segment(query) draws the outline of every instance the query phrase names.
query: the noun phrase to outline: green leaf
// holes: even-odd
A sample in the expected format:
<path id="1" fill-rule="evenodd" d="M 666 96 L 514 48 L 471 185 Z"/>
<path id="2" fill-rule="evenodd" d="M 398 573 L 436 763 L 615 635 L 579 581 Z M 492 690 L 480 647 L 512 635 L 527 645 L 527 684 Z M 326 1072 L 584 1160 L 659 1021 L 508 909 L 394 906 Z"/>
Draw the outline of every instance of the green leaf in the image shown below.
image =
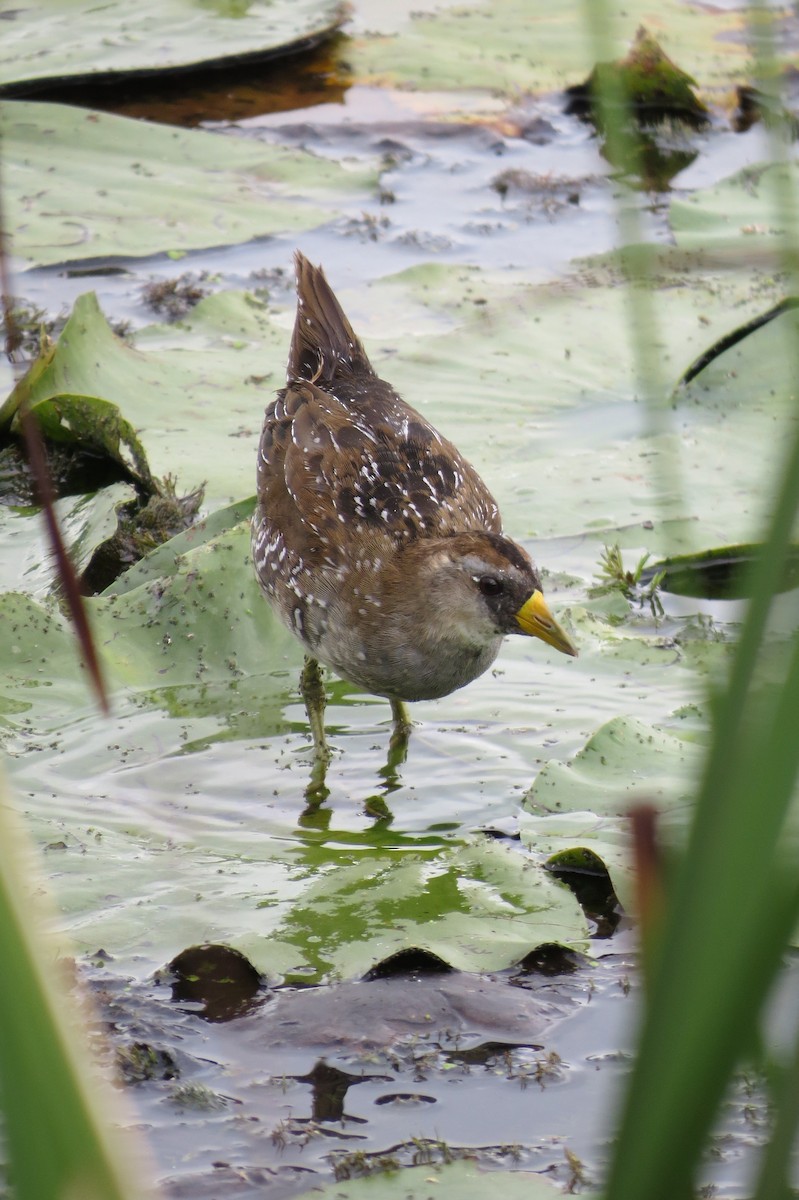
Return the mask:
<path id="1" fill-rule="evenodd" d="M 131 1173 L 125 1145 L 118 1129 L 123 1114 L 119 1097 L 114 1095 L 109 1083 L 87 1068 L 90 1058 L 87 1035 L 73 1001 L 74 980 L 67 987 L 50 938 L 43 933 L 44 920 L 52 924 L 52 914 L 44 914 L 37 866 L 13 814 L 4 774 L 0 774 L 0 938 L 3 948 L 3 970 L 0 979 L 0 1086 L 3 1096 L 3 1143 L 14 1179 L 14 1195 L 21 1200 L 40 1200 L 44 1197 L 79 1195 L 98 1200 L 134 1200 L 148 1192 L 146 1157 L 137 1154 L 137 1170 Z M 46 1130 L 47 1153 L 31 1153 L 32 1143 Z"/>
<path id="2" fill-rule="evenodd" d="M 749 166 L 709 188 L 697 190 L 684 199 L 672 201 L 669 212 L 669 221 L 678 246 L 687 249 L 736 249 L 749 256 L 761 253 L 770 245 L 776 253 L 786 238 L 793 238 L 793 230 L 781 227 L 781 222 L 775 215 L 774 197 L 775 189 L 787 185 L 796 188 L 799 178 L 799 165 L 794 160 L 784 164 L 763 163 Z"/>
<path id="3" fill-rule="evenodd" d="M 256 237 L 308 230 L 334 219 L 338 201 L 374 190 L 376 173 L 374 165 L 341 165 L 298 150 L 273 147 L 198 130 L 182 130 L 68 106 L 16 101 L 0 103 L 0 136 L 3 140 L 5 221 L 14 256 L 29 267 L 107 256 L 139 256 L 244 243 Z"/>
<path id="4" fill-rule="evenodd" d="M 660 576 L 658 586 L 667 592 L 689 597 L 719 599 L 738 599 L 751 597 L 753 571 L 764 549 L 758 545 L 739 545 L 714 548 L 693 554 L 676 556 L 647 564 L 641 574 L 641 583 L 646 585 Z M 783 574 L 778 584 L 778 594 L 799 587 L 799 546 L 791 546 L 785 561 Z"/>
<path id="5" fill-rule="evenodd" d="M 583 950 L 587 949 L 587 928 L 584 916 L 571 892 L 520 855 L 494 843 L 484 840 L 425 856 L 388 854 L 383 861 L 367 854 L 349 866 L 340 865 L 312 884 L 274 936 L 276 942 L 292 945 L 304 964 L 314 966 L 319 976 L 357 978 L 382 961 L 404 950 L 421 948 L 457 969 L 478 972 L 501 970 L 517 963 L 540 944 L 556 943 Z"/>
<path id="6" fill-rule="evenodd" d="M 41 597 L 50 591 L 55 584 L 54 571 L 47 532 L 37 510 L 0 505 L 0 554 L 8 581 L 15 580 L 18 587 L 35 596 Z M 56 502 L 55 510 L 78 572 L 83 570 L 97 547 L 114 533 L 117 527 L 117 508 L 135 498 L 135 491 L 131 484 L 118 483 L 91 495 L 69 496 Z"/>
<path id="7" fill-rule="evenodd" d="M 107 457 L 124 468 L 149 490 L 154 486 L 144 449 L 132 425 L 121 414 L 116 404 L 94 396 L 67 394 L 61 393 L 31 405 L 30 409 L 46 439 L 88 452 L 98 457 Z"/>
<path id="8" fill-rule="evenodd" d="M 263 372 L 264 354 L 278 336 L 268 321 L 264 304 L 235 292 L 205 300 L 192 315 L 191 325 L 178 330 L 153 327 L 140 338 L 144 350 L 130 346 L 112 332 L 92 292 L 79 297 L 51 355 L 24 385 L 31 404 L 45 414 L 48 430 L 61 434 L 56 405 L 67 392 L 89 398 L 72 406 L 80 431 L 104 441 L 110 448 L 128 446 L 125 458 L 141 465 L 142 443 L 146 446 L 152 471 L 157 477 L 173 472 L 187 488 L 208 480 L 206 499 L 213 507 L 251 489 L 254 479 L 254 446 L 240 435 L 243 420 L 254 426 L 263 407 L 263 397 L 248 380 L 256 371 Z M 245 339 L 245 350 L 232 349 L 229 334 L 234 330 Z"/>
<path id="9" fill-rule="evenodd" d="M 188 0 L 145 0 L 132 7 L 118 1 L 97 6 L 84 0 L 45 0 L 35 7 L 15 11 L 4 36 L 0 56 L 0 84 L 141 72 L 146 75 L 247 57 L 268 57 L 282 52 L 289 53 L 331 34 L 342 22 L 342 9 L 336 0 L 269 0 L 269 4 L 252 4 L 245 0 L 217 0 L 197 6 Z"/>
<path id="10" fill-rule="evenodd" d="M 430 1200 L 433 1196 L 438 1200 L 484 1200 L 497 1188 L 510 1200 L 551 1200 L 563 1194 L 561 1189 L 534 1172 L 522 1171 L 503 1171 L 501 1175 L 483 1170 L 474 1162 L 456 1162 L 448 1164 L 439 1163 L 372 1174 L 364 1178 L 339 1181 L 314 1191 L 323 1200 Z"/>
<path id="11" fill-rule="evenodd" d="M 627 813 L 635 803 L 653 803 L 659 812 L 658 835 L 668 846 L 683 843 L 692 817 L 692 803 L 704 758 L 703 747 L 665 730 L 656 729 L 633 717 L 616 717 L 597 730 L 570 763 L 550 761 L 542 769 L 524 800 L 526 811 L 519 820 L 523 843 L 550 863 L 575 866 L 575 851 L 589 851 L 608 871 L 615 893 L 625 908 L 632 909 L 634 896 L 634 866 Z"/>
<path id="12" fill-rule="evenodd" d="M 348 57 L 359 75 L 423 89 L 491 89 L 504 94 L 517 92 L 551 92 L 583 78 L 596 63 L 588 27 L 580 0 L 564 0 L 555 7 L 543 0 L 474 0 L 465 6 L 418 5 L 408 12 L 390 10 L 390 18 L 380 13 L 370 20 L 371 34 L 357 40 Z M 675 0 L 664 0 L 657 10 L 657 31 L 671 57 L 702 84 L 739 74 L 749 60 L 744 38 L 740 38 L 740 21 L 736 13 L 687 9 Z M 652 7 L 643 0 L 626 3 L 616 25 L 621 47 L 631 41 L 640 23 L 652 18 Z M 535 47 L 535 54 L 525 52 L 520 43 L 520 30 L 524 30 L 525 43 Z"/>

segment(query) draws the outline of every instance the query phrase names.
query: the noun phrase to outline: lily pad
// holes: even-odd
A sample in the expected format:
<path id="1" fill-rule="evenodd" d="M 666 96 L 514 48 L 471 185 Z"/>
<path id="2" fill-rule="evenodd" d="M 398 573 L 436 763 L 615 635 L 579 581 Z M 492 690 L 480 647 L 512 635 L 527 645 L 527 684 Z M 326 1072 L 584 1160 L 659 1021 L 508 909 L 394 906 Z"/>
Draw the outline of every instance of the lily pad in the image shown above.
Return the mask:
<path id="1" fill-rule="evenodd" d="M 36 102 L 8 101 L 0 103 L 0 135 L 3 141 L 5 219 L 13 256 L 28 267 L 107 257 L 135 257 L 242 243 L 257 237 L 298 232 L 324 224 L 337 216 L 336 201 L 375 190 L 377 176 L 375 166 L 349 163 L 346 167 L 299 150 L 285 149 L 198 130 L 181 130 L 77 108 Z"/>
<path id="2" fill-rule="evenodd" d="M 644 587 L 660 575 L 659 588 L 670 593 L 700 598 L 721 599 L 738 599 L 751 597 L 751 573 L 762 552 L 762 547 L 757 545 L 744 545 L 717 548 L 689 555 L 681 555 L 647 564 L 641 572 L 639 582 Z M 785 563 L 778 591 L 785 592 L 799 587 L 799 546 L 792 546 Z"/>
<path id="3" fill-rule="evenodd" d="M 51 83 L 88 77 L 95 79 L 130 74 L 154 75 L 248 59 L 260 59 L 293 52 L 313 45 L 336 30 L 345 18 L 339 0 L 264 0 L 254 3 L 238 0 L 199 6 L 187 0 L 145 0 L 133 7 L 119 3 L 96 5 L 83 0 L 41 0 L 34 6 L 9 12 L 0 53 L 0 87 Z"/>
<path id="4" fill-rule="evenodd" d="M 792 159 L 784 163 L 765 163 L 751 165 L 709 188 L 699 189 L 683 199 L 673 199 L 669 212 L 669 222 L 678 246 L 692 250 L 738 251 L 742 255 L 750 258 L 768 248 L 778 255 L 786 239 L 794 235 L 791 227 L 786 228 L 779 214 L 776 198 L 781 194 L 794 195 L 799 179 L 799 163 Z"/>
<path id="5" fill-rule="evenodd" d="M 554 865 L 575 865 L 575 851 L 589 852 L 607 868 L 617 897 L 626 908 L 632 908 L 634 880 L 628 812 L 637 803 L 653 804 L 659 812 L 658 835 L 670 844 L 686 835 L 704 756 L 703 746 L 669 731 L 655 728 L 632 717 L 616 717 L 597 730 L 569 764 L 550 762 L 542 769 L 525 799 L 521 827 L 522 840 L 536 853 Z"/>
<path id="6" fill-rule="evenodd" d="M 617 717 L 603 725 L 589 740 L 571 763 L 550 763 L 540 772 L 525 799 L 525 807 L 535 813 L 569 812 L 590 810 L 601 815 L 625 816 L 632 804 L 643 800 L 670 808 L 685 806 L 694 792 L 703 757 L 702 748 L 693 741 L 683 739 L 671 732 L 657 729 L 632 717 Z"/>
<path id="7" fill-rule="evenodd" d="M 655 722 L 704 697 L 704 679 L 727 659 L 726 635 L 686 621 L 662 631 L 629 615 L 585 606 L 581 579 L 572 580 L 572 620 L 582 651 L 578 661 L 554 662 L 509 639 L 499 673 L 419 714 L 426 726 L 412 741 L 396 825 L 382 830 L 361 815 L 381 760 L 386 707 L 336 683 L 328 720 L 333 744 L 346 750 L 331 763 L 332 802 L 312 821 L 301 813 L 307 776 L 307 723 L 294 689 L 302 650 L 264 605 L 250 570 L 247 519 L 251 484 L 262 408 L 283 380 L 292 301 L 277 311 L 242 293 L 206 297 L 179 325 L 148 327 L 128 346 L 111 335 L 93 297 L 81 299 L 40 381 L 43 397 L 70 389 L 112 400 L 136 430 L 156 473 L 176 469 L 187 486 L 209 478 L 210 523 L 163 546 L 89 606 L 113 690 L 114 722 L 108 728 L 90 711 L 73 639 L 58 613 L 18 596 L 2 596 L 0 712 L 21 788 L 31 796 L 29 821 L 43 845 L 62 840 L 72 849 L 56 863 L 66 924 L 86 950 L 113 943 L 121 955 L 154 953 L 161 962 L 190 942 L 231 941 L 263 970 L 352 976 L 390 953 L 419 943 L 473 964 L 510 960 L 541 937 L 574 945 L 575 927 L 538 907 L 538 870 L 520 876 L 521 861 L 483 880 L 430 826 L 452 821 L 452 789 L 458 787 L 458 822 L 487 820 L 511 759 L 528 781 L 532 764 L 569 758 L 597 722 L 624 711 Z M 462 446 L 497 492 L 508 528 L 551 566 L 562 556 L 589 579 L 610 526 L 625 549 L 689 550 L 693 529 L 710 545 L 742 516 L 736 493 L 756 476 L 750 448 L 755 430 L 780 430 L 750 406 L 685 405 L 690 503 L 675 489 L 666 506 L 671 519 L 652 521 L 653 456 L 673 453 L 667 434 L 652 438 L 634 405 L 624 302 L 613 271 L 606 263 L 583 266 L 566 288 L 444 265 L 417 267 L 357 292 L 335 283 L 379 370 Z M 733 303 L 746 315 L 764 302 L 743 278 L 727 277 L 703 288 L 665 288 L 662 358 L 678 370 L 725 326 Z M 454 899 L 439 930 L 419 912 L 430 881 Z M 725 460 L 725 473 L 707 471 L 711 456 L 727 452 L 732 428 L 740 453 Z M 489 934 L 469 957 L 468 929 L 484 918 Z M 359 895 L 371 896 L 386 918 L 379 929 Z M 336 942 L 337 911 L 351 923 L 352 935 Z M 471 887 L 467 904 L 459 892 L 456 862 Z M 787 379 L 776 405 L 790 419 Z M 48 798 L 56 786 L 61 797 L 57 822 Z M 122 872 L 126 895 L 108 904 Z M 625 822 L 609 801 L 605 821 Z M 395 895 L 404 888 L 410 908 L 403 914 Z M 105 849 L 91 840 L 100 822 Z"/>
<path id="8" fill-rule="evenodd" d="M 305 870 L 302 851 L 274 838 L 264 849 L 281 878 L 288 869 L 293 882 L 284 894 L 295 897 L 277 928 L 274 920 L 286 906 L 286 899 L 272 915 L 261 887 L 250 920 L 261 910 L 262 937 L 246 944 L 255 961 L 274 970 L 303 968 L 319 977 L 357 977 L 385 958 L 404 949 L 421 948 L 460 969 L 489 971 L 515 963 L 544 941 L 585 948 L 585 919 L 571 893 L 521 856 L 489 842 L 417 856 L 359 853 L 356 860 L 334 849 L 312 855 Z M 87 602 L 116 712 L 126 712 L 126 698 L 168 705 L 176 716 L 191 717 L 208 688 L 234 686 L 233 705 L 243 701 L 237 686 L 252 675 L 259 683 L 262 728 L 277 681 L 270 682 L 269 671 L 290 639 L 261 599 L 247 560 L 249 526 L 242 524 L 172 559 L 170 572 L 125 593 Z M 76 715 L 83 683 L 71 633 L 61 615 L 21 596 L 0 595 L 0 650 L 4 683 L 0 703 L 9 729 L 19 725 L 20 713 L 33 714 L 39 731 L 61 726 L 66 703 Z M 73 886 L 61 884 L 62 902 L 83 905 L 103 877 L 101 855 Z M 125 913 L 108 912 L 101 922 L 108 934 Z M 155 854 L 144 856 L 135 872 L 145 877 Z M 113 836 L 130 837 L 130 821 Z M 319 873 L 320 862 L 336 868 Z"/>
<path id="9" fill-rule="evenodd" d="M 314 1190 L 324 1200 L 413 1200 L 429 1200 L 432 1194 L 439 1200 L 484 1200 L 496 1186 L 508 1200 L 552 1200 L 563 1193 L 561 1189 L 536 1173 L 527 1171 L 503 1171 L 496 1184 L 493 1173 L 482 1169 L 473 1162 L 455 1162 L 447 1164 L 428 1165 L 392 1171 L 388 1170 L 359 1179 L 342 1181 Z"/>
<path id="10" fill-rule="evenodd" d="M 519 90 L 537 92 L 561 89 L 594 67 L 593 47 L 588 23 L 578 0 L 566 0 L 554 7 L 545 0 L 476 0 L 464 6 L 414 6 L 410 13 L 370 19 L 370 33 L 357 39 L 349 57 L 358 76 L 425 89 L 487 88 L 506 94 Z M 657 24 L 670 55 L 704 87 L 717 87 L 749 63 L 742 13 L 730 9 L 711 11 L 666 0 L 657 7 Z M 623 19 L 616 22 L 618 37 L 629 43 L 642 21 L 652 20 L 653 6 L 645 0 L 636 0 L 624 5 Z"/>
<path id="11" fill-rule="evenodd" d="M 26 387 L 31 404 L 48 412 L 65 391 L 96 398 L 90 402 L 101 415 L 109 413 L 113 404 L 119 411 L 112 435 L 133 437 L 137 448 L 145 441 L 153 473 L 160 476 L 173 471 L 187 487 L 208 481 L 207 500 L 213 505 L 252 489 L 254 440 L 264 402 L 252 380 L 257 370 L 262 378 L 268 344 L 278 340 L 278 331 L 270 326 L 263 302 L 234 293 L 204 300 L 193 315 L 190 329 L 151 329 L 140 341 L 147 348 L 160 343 L 161 351 L 133 348 L 112 332 L 92 292 L 79 298 L 57 344 L 40 369 L 34 370 Z M 239 436 L 244 420 L 251 426 L 250 440 Z"/>
<path id="12" fill-rule="evenodd" d="M 556 943 L 585 951 L 588 926 L 572 892 L 517 854 L 489 841 L 479 841 L 429 857 L 388 856 L 383 863 L 371 856 L 349 867 L 339 866 L 311 885 L 274 936 L 276 942 L 294 946 L 304 962 L 314 966 L 318 975 L 351 978 L 361 976 L 382 961 L 405 950 L 423 950 L 456 969 L 486 973 L 514 965 L 540 944 Z"/>
<path id="13" fill-rule="evenodd" d="M 124 475 L 151 491 L 154 485 L 145 453 L 133 427 L 121 414 L 116 404 L 95 396 L 57 393 L 33 403 L 28 400 L 30 412 L 37 422 L 45 442 L 68 448 L 74 454 L 87 454 L 99 459 L 115 463 Z M 18 412 L 8 426 L 12 435 L 18 433 Z M 21 387 L 10 398 L 12 404 L 25 389 Z M 39 388 L 44 391 L 46 384 L 42 381 Z"/>
<path id="14" fill-rule="evenodd" d="M 0 505 L 0 552 L 8 582 L 15 580 L 18 586 L 35 597 L 42 597 L 52 590 L 56 582 L 48 537 L 38 509 L 12 507 Z M 131 484 L 118 483 L 93 494 L 67 497 L 55 503 L 55 511 L 78 573 L 83 570 L 96 550 L 117 528 L 117 507 L 135 499 L 135 491 Z"/>

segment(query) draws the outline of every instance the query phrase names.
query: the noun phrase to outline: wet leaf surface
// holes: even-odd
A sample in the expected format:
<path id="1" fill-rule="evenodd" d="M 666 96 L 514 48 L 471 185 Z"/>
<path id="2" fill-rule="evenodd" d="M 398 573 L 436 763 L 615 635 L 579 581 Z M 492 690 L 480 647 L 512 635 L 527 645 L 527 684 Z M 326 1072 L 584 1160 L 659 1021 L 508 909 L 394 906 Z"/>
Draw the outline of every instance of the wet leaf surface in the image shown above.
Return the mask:
<path id="1" fill-rule="evenodd" d="M 608 872 L 617 897 L 628 912 L 634 909 L 634 883 L 631 830 L 628 815 L 632 805 L 645 802 L 658 810 L 658 836 L 667 844 L 679 843 L 688 831 L 697 779 L 703 758 L 703 747 L 692 730 L 683 738 L 670 731 L 659 730 L 630 717 L 618 717 L 599 728 L 569 764 L 549 763 L 538 775 L 524 802 L 527 809 L 520 826 L 523 842 L 556 867 L 595 871 L 594 856 Z"/>
<path id="2" fill-rule="evenodd" d="M 65 106 L 23 101 L 0 101 L 0 130 L 4 144 L 6 208 L 12 232 L 12 253 L 25 266 L 71 262 L 110 256 L 145 256 L 158 253 L 184 254 L 188 250 L 241 243 L 278 232 L 296 234 L 331 220 L 336 202 L 355 192 L 362 195 L 374 186 L 375 174 L 368 163 L 347 171 L 337 164 L 302 151 L 265 149 L 251 142 L 223 138 L 204 131 L 183 131 Z"/>

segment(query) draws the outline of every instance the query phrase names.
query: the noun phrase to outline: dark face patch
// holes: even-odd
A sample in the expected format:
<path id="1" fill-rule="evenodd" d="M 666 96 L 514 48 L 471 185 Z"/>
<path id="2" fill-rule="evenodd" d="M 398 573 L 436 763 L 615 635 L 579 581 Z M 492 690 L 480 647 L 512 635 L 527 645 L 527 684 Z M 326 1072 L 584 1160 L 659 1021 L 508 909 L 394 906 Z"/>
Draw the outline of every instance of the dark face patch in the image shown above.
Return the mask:
<path id="1" fill-rule="evenodd" d="M 535 582 L 520 582 L 517 577 L 510 577 L 495 574 L 491 576 L 501 585 L 499 591 L 492 591 L 488 594 L 481 588 L 481 596 L 484 604 L 491 614 L 498 631 L 504 634 L 520 632 L 516 615 L 536 588 Z"/>

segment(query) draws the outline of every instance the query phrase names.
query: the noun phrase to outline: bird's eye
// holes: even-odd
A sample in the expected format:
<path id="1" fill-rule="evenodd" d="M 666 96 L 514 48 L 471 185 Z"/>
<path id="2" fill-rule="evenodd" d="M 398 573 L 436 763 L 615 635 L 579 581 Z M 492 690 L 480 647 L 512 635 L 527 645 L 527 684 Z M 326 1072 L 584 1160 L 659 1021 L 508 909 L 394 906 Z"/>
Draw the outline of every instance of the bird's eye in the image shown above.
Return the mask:
<path id="1" fill-rule="evenodd" d="M 487 597 L 495 597 L 500 595 L 504 589 L 503 583 L 495 577 L 488 575 L 479 578 L 478 583 L 479 589 L 482 594 Z"/>

